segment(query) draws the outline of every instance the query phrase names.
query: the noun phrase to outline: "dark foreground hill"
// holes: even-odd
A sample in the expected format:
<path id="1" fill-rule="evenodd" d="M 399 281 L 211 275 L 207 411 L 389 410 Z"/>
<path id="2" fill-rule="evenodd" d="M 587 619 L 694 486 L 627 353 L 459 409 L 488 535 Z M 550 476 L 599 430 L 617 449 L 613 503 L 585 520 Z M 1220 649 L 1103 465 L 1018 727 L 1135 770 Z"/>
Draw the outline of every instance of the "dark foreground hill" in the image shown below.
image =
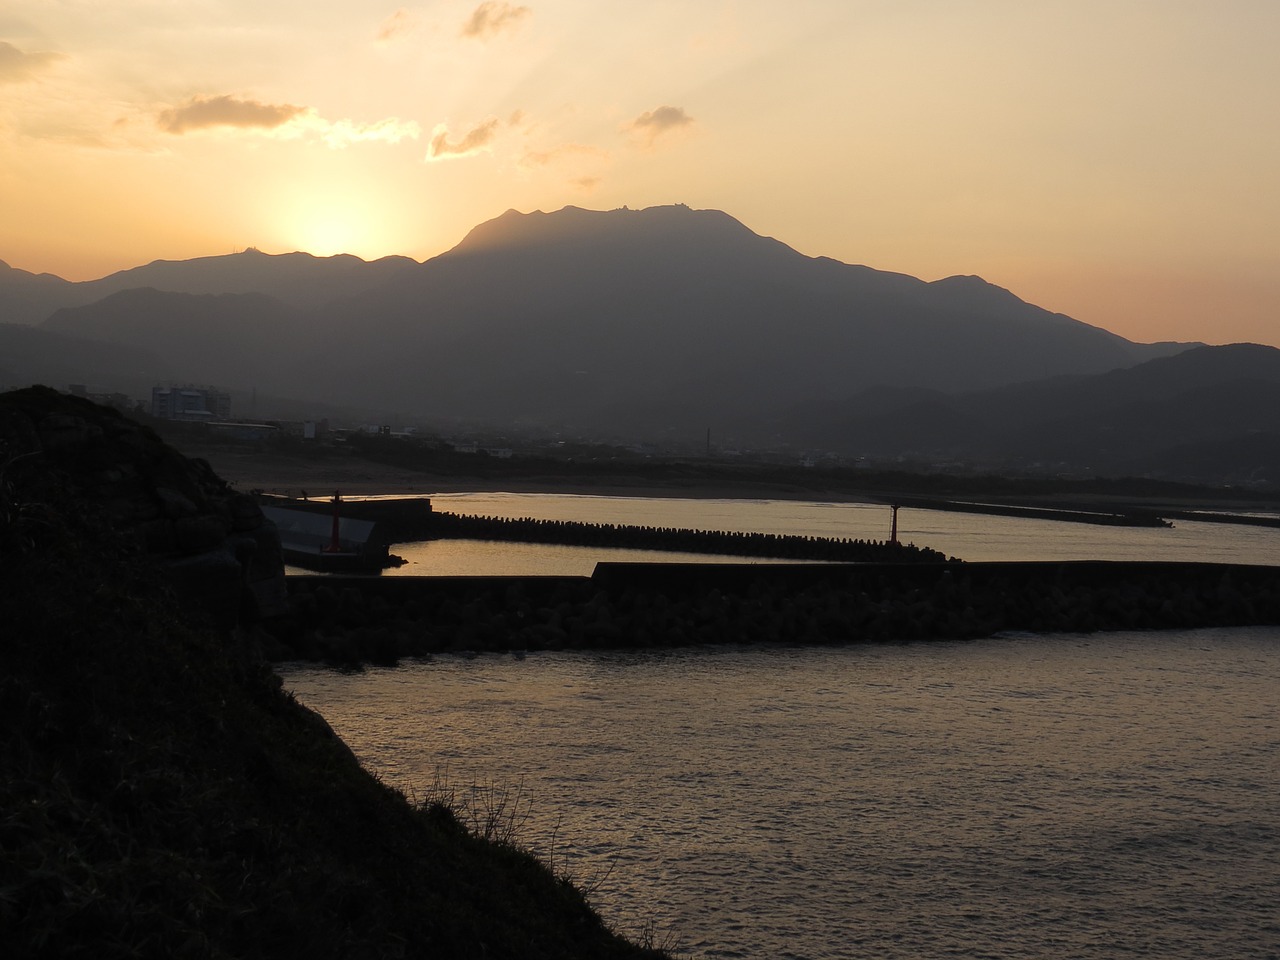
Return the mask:
<path id="1" fill-rule="evenodd" d="M 199 609 L 179 603 L 156 558 L 181 563 L 179 542 L 154 543 L 117 519 L 153 505 L 159 514 L 148 531 L 183 531 L 217 554 L 219 523 L 238 543 L 237 525 L 263 530 L 232 493 L 222 497 L 204 467 L 191 463 L 185 479 L 171 472 L 180 460 L 147 432 L 91 405 L 42 390 L 0 396 L 0 894 L 0 942 L 4 956 L 183 957 L 658 957 L 612 936 L 574 888 L 510 844 L 483 842 L 464 830 L 445 807 L 414 806 L 367 774 L 322 719 L 296 703 L 252 649 L 251 633 L 243 625 L 219 631 Z M 119 495 L 105 503 L 90 495 L 106 484 Z M 116 465 L 104 471 L 99 453 L 113 449 Z"/>

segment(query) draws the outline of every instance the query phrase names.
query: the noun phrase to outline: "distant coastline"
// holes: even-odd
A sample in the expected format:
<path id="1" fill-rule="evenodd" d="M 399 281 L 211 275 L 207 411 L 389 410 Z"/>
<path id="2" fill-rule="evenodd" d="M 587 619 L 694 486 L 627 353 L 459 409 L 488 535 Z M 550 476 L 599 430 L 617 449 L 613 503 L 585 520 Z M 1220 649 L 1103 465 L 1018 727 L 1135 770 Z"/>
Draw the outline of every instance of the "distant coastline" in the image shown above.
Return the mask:
<path id="1" fill-rule="evenodd" d="M 255 490 L 285 496 L 328 497 L 337 489 L 345 496 L 428 496 L 432 494 L 487 492 L 653 498 L 817 500 L 835 502 L 875 502 L 875 498 L 863 494 L 831 491 L 792 484 L 718 483 L 657 484 L 625 481 L 592 483 L 565 477 L 513 479 L 442 477 L 363 460 L 315 460 L 229 447 L 183 449 L 186 455 L 207 459 L 218 475 L 241 491 Z"/>
<path id="2" fill-rule="evenodd" d="M 706 479 L 654 482 L 622 475 L 592 479 L 562 475 L 518 477 L 442 476 L 356 458 L 308 458 L 246 448 L 219 446 L 184 450 L 188 455 L 206 458 L 218 475 L 242 492 L 256 491 L 284 497 L 324 499 L 339 491 L 345 497 L 391 496 L 424 497 L 447 494 L 498 493 L 656 499 L 804 501 L 830 503 L 886 503 L 891 499 L 918 509 L 1001 514 L 1015 518 L 1128 525 L 1159 525 L 1154 519 L 1212 521 L 1219 510 L 1218 521 L 1276 526 L 1276 517 L 1253 519 L 1233 515 L 1261 510 L 1276 514 L 1280 505 L 1261 497 L 1256 502 L 1225 496 L 1218 498 L 1071 496 L 1011 497 L 967 491 L 962 495 L 898 496 L 834 488 L 824 484 L 776 483 Z"/>

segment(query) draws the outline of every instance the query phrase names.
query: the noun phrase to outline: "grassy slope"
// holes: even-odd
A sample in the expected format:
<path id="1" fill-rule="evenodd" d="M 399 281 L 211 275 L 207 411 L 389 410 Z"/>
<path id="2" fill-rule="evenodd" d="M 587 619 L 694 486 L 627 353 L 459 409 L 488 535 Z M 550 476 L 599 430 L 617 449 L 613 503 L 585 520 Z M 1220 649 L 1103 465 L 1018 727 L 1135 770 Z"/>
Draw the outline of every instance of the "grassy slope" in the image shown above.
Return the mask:
<path id="1" fill-rule="evenodd" d="M 293 701 L 266 666 L 228 640 L 187 621 L 155 573 L 98 521 L 91 506 L 59 495 L 56 479 L 33 477 L 15 487 L 13 469 L 0 488 L 0 895 L 0 955 L 232 957 L 657 957 L 612 937 L 573 888 L 512 847 L 482 842 L 465 832 L 446 809 L 414 807 L 365 772 L 322 720 Z"/>

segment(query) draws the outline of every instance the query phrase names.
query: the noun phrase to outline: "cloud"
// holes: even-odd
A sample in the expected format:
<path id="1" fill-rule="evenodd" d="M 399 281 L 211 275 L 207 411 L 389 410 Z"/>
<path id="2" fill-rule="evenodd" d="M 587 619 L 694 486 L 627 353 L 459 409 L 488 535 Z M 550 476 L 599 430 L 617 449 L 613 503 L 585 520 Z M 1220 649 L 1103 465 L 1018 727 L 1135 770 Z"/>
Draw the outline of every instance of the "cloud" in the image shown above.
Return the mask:
<path id="1" fill-rule="evenodd" d="M 458 140 L 450 141 L 447 126 L 441 123 L 434 128 L 426 157 L 427 161 L 436 161 L 475 154 L 486 148 L 496 136 L 499 123 L 498 119 L 492 118 L 473 128 Z"/>
<path id="2" fill-rule="evenodd" d="M 544 151 L 527 150 L 521 157 L 520 164 L 525 167 L 544 166 L 572 160 L 610 160 L 612 155 L 606 150 L 581 143 L 566 143 Z"/>
<path id="3" fill-rule="evenodd" d="M 272 105 L 250 100 L 242 100 L 226 95 L 210 98 L 194 97 L 182 106 L 162 111 L 158 118 L 161 128 L 170 133 L 183 134 L 188 131 L 221 126 L 244 128 L 272 129 L 280 127 L 304 112 L 307 108 L 291 105 Z"/>
<path id="4" fill-rule="evenodd" d="M 630 123 L 623 126 L 623 130 L 629 132 L 638 140 L 651 146 L 657 139 L 670 132 L 691 125 L 694 121 L 683 108 L 664 105 L 642 114 Z"/>
<path id="5" fill-rule="evenodd" d="M 391 117 L 370 123 L 358 123 L 350 119 L 327 120 L 313 108 L 291 105 L 272 105 L 225 95 L 217 97 L 195 97 L 182 106 L 162 111 L 158 118 L 161 129 L 174 134 L 216 127 L 228 127 L 266 133 L 280 139 L 293 140 L 309 137 L 337 150 L 358 143 L 377 142 L 397 144 L 407 139 L 418 139 L 422 130 L 416 122 Z"/>
<path id="6" fill-rule="evenodd" d="M 64 54 L 49 52 L 27 53 L 7 42 L 0 41 L 0 83 L 17 83 L 29 80 L 55 62 L 65 58 Z"/>
<path id="7" fill-rule="evenodd" d="M 503 0 L 487 0 L 477 7 L 463 26 L 461 36 L 482 39 L 487 39 L 531 14 L 531 8 L 524 6 L 515 6 Z"/>
<path id="8" fill-rule="evenodd" d="M 413 121 L 405 121 L 392 117 L 366 124 L 358 124 L 349 119 L 329 121 L 320 116 L 313 110 L 309 110 L 287 126 L 301 133 L 313 133 L 330 147 L 336 149 L 359 143 L 380 142 L 395 145 L 407 139 L 417 139 L 421 132 L 420 125 Z"/>
<path id="9" fill-rule="evenodd" d="M 416 25 L 416 16 L 405 8 L 400 8 L 382 23 L 377 34 L 377 39 L 384 42 L 392 40 L 399 36 L 412 31 Z"/>

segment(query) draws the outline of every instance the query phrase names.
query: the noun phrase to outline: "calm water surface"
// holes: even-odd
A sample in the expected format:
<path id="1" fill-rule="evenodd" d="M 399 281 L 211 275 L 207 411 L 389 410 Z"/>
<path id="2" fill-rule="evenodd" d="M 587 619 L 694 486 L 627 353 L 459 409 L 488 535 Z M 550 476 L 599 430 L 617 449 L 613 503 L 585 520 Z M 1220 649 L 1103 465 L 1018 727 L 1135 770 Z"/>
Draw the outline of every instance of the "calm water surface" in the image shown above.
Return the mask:
<path id="1" fill-rule="evenodd" d="M 1280 564 L 1280 529 L 1179 521 L 1173 529 L 1117 527 L 903 508 L 899 515 L 899 539 L 967 560 L 1175 560 Z M 536 494 L 474 493 L 432 495 L 434 509 L 468 515 L 546 519 L 844 538 L 883 540 L 889 536 L 890 512 L 884 505 L 774 500 L 675 499 Z M 579 547 L 463 541 L 398 544 L 392 550 L 410 562 L 386 575 L 590 575 L 597 560 L 707 560 L 707 556 Z"/>
<path id="2" fill-rule="evenodd" d="M 701 648 L 656 652 L 449 656 L 354 676 L 295 666 L 285 671 L 286 686 L 324 715 L 370 769 L 419 798 L 440 782 L 484 808 L 486 785 L 521 799 L 523 842 L 584 885 L 603 916 L 624 934 L 673 931 L 696 957 L 1274 958 L 1280 955 L 1280 746 L 1280 629 L 1232 630 L 1049 636 L 832 649 Z"/>

